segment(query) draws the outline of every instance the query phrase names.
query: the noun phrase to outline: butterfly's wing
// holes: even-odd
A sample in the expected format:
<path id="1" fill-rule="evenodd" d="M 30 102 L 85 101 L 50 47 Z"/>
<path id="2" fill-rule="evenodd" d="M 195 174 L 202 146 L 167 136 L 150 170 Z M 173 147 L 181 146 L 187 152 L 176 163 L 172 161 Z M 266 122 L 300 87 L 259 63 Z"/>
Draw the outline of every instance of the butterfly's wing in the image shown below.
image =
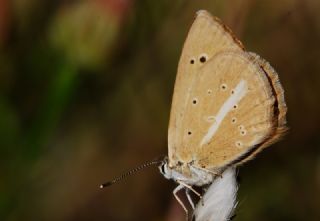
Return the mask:
<path id="1" fill-rule="evenodd" d="M 255 155 L 266 147 L 274 143 L 280 139 L 286 133 L 288 129 L 286 123 L 286 118 L 287 108 L 286 103 L 284 97 L 284 91 L 279 79 L 278 75 L 271 65 L 265 60 L 258 55 L 252 52 L 248 53 L 252 60 L 254 60 L 260 67 L 266 75 L 270 84 L 272 85 L 273 94 L 275 94 L 275 115 L 277 116 L 274 120 L 275 129 L 273 134 L 265 142 L 260 145 L 256 147 L 254 151 L 238 160 L 237 165 L 241 164 L 253 158 Z"/>
<path id="2" fill-rule="evenodd" d="M 191 88 L 193 87 L 198 76 L 200 68 L 211 58 L 218 53 L 226 50 L 243 51 L 243 47 L 240 41 L 236 39 L 230 30 L 221 23 L 219 19 L 211 16 L 208 12 L 202 10 L 198 12 L 194 22 L 189 32 L 183 48 L 182 54 L 179 63 L 174 92 L 169 126 L 168 139 L 168 147 L 169 163 L 171 164 L 176 160 L 174 154 L 180 152 L 184 147 L 180 146 L 183 139 L 184 139 L 180 132 L 181 132 L 182 123 L 185 121 L 185 114 L 188 103 Z"/>
<path id="3" fill-rule="evenodd" d="M 182 162 L 186 163 L 193 162 L 195 166 L 216 169 L 232 164 L 240 164 L 252 158 L 255 154 L 281 137 L 286 130 L 286 122 L 285 117 L 287 108 L 284 99 L 283 90 L 276 72 L 265 60 L 252 53 L 245 52 L 242 45 L 224 25 L 217 19 L 212 17 L 206 11 L 200 11 L 197 16 L 190 30 L 180 59 L 174 92 L 169 127 L 169 165 L 174 166 Z"/>

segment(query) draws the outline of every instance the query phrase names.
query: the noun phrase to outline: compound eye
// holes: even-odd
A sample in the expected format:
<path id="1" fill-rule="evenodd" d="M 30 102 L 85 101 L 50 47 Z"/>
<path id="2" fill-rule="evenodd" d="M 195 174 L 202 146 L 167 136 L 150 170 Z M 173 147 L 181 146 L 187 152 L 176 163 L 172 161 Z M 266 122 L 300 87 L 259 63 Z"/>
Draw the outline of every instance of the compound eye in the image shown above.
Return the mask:
<path id="1" fill-rule="evenodd" d="M 162 164 L 160 167 L 160 172 L 163 174 L 165 174 L 165 164 Z"/>

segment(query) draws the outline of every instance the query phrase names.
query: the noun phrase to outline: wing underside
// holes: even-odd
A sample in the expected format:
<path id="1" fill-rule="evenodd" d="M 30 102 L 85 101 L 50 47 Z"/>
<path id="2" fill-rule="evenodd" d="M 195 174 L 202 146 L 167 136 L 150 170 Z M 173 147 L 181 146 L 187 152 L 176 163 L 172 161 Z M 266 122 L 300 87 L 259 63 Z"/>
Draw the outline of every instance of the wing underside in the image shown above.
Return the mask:
<path id="1" fill-rule="evenodd" d="M 180 162 L 193 162 L 197 166 L 212 169 L 220 168 L 232 164 L 240 164 L 252 158 L 255 154 L 281 137 L 286 129 L 285 123 L 286 106 L 284 101 L 283 90 L 276 72 L 267 62 L 255 54 L 244 51 L 242 45 L 226 27 L 219 21 L 205 12 L 200 12 L 190 30 L 180 59 L 174 93 L 170 118 L 168 138 L 169 148 L 169 162 L 172 167 Z"/>

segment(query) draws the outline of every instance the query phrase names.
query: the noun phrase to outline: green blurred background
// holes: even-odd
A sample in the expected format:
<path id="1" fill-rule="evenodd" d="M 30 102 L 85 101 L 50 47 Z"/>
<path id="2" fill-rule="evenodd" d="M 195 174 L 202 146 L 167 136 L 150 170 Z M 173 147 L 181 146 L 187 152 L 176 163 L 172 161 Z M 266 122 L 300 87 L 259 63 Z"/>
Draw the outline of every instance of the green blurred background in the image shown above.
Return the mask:
<path id="1" fill-rule="evenodd" d="M 248 50 L 256 52 L 269 61 L 279 73 L 283 85 L 289 110 L 288 120 L 291 130 L 284 140 L 267 149 L 252 161 L 241 167 L 239 174 L 240 180 L 239 203 L 235 220 L 241 221 L 298 220 L 320 220 L 320 46 L 320 1 L 316 0 L 159 0 L 61 0 L 53 1 L 31 0 L 0 0 L 0 221 L 27 220 L 66 220 L 108 220 L 113 221 L 136 220 L 158 220 L 173 221 L 184 220 L 184 213 L 171 194 L 175 184 L 163 178 L 156 168 L 147 169 L 139 174 L 102 191 L 98 188 L 100 183 L 157 156 L 167 153 L 167 130 L 171 99 L 178 61 L 184 40 L 197 10 L 204 9 L 219 17 L 236 33 Z"/>

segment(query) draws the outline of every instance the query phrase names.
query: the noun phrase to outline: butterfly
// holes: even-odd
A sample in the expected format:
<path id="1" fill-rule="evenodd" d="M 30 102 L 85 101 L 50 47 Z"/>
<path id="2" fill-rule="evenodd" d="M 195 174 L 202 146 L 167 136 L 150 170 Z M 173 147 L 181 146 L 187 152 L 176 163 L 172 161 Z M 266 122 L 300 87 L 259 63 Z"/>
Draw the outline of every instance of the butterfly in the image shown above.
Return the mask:
<path id="1" fill-rule="evenodd" d="M 255 53 L 245 51 L 243 44 L 237 39 L 230 29 L 218 19 L 205 10 L 199 10 L 185 41 L 179 63 L 174 90 L 168 132 L 168 156 L 162 162 L 159 168 L 165 178 L 174 180 L 178 185 L 173 192 L 176 198 L 187 213 L 186 208 L 176 193 L 185 188 L 190 203 L 194 209 L 194 206 L 188 192 L 192 191 L 200 197 L 202 196 L 191 186 L 197 186 L 201 187 L 209 185 L 219 178 L 225 169 L 238 166 L 253 158 L 258 153 L 265 148 L 280 139 L 287 132 L 286 119 L 287 107 L 284 98 L 284 90 L 280 83 L 278 75 L 268 62 Z"/>
<path id="2" fill-rule="evenodd" d="M 181 190 L 185 189 L 187 197 L 194 210 L 195 206 L 188 192 L 191 191 L 203 199 L 207 205 L 202 205 L 203 210 L 196 212 L 200 220 L 209 220 L 213 217 L 219 220 L 226 220 L 235 205 L 235 194 L 237 190 L 235 178 L 235 168 L 251 159 L 262 150 L 280 139 L 287 132 L 286 119 L 287 108 L 284 97 L 284 90 L 280 83 L 278 74 L 268 62 L 255 53 L 246 51 L 243 45 L 235 36 L 230 29 L 218 19 L 205 10 L 201 10 L 197 13 L 184 44 L 178 67 L 178 71 L 175 84 L 168 131 L 168 156 L 163 159 L 157 159 L 139 166 L 115 179 L 100 185 L 100 188 L 107 187 L 144 168 L 153 165 L 158 165 L 161 173 L 168 179 L 172 179 L 179 184 L 173 191 L 174 196 L 188 215 L 188 210 L 177 194 Z M 220 203 L 211 199 L 226 198 L 221 200 L 227 207 L 224 214 L 219 211 Z M 195 190 L 193 186 L 204 187 L 207 193 L 203 196 Z M 218 219 L 216 215 L 212 215 L 214 209 L 224 218 Z M 216 204 L 218 208 L 212 208 Z"/>

